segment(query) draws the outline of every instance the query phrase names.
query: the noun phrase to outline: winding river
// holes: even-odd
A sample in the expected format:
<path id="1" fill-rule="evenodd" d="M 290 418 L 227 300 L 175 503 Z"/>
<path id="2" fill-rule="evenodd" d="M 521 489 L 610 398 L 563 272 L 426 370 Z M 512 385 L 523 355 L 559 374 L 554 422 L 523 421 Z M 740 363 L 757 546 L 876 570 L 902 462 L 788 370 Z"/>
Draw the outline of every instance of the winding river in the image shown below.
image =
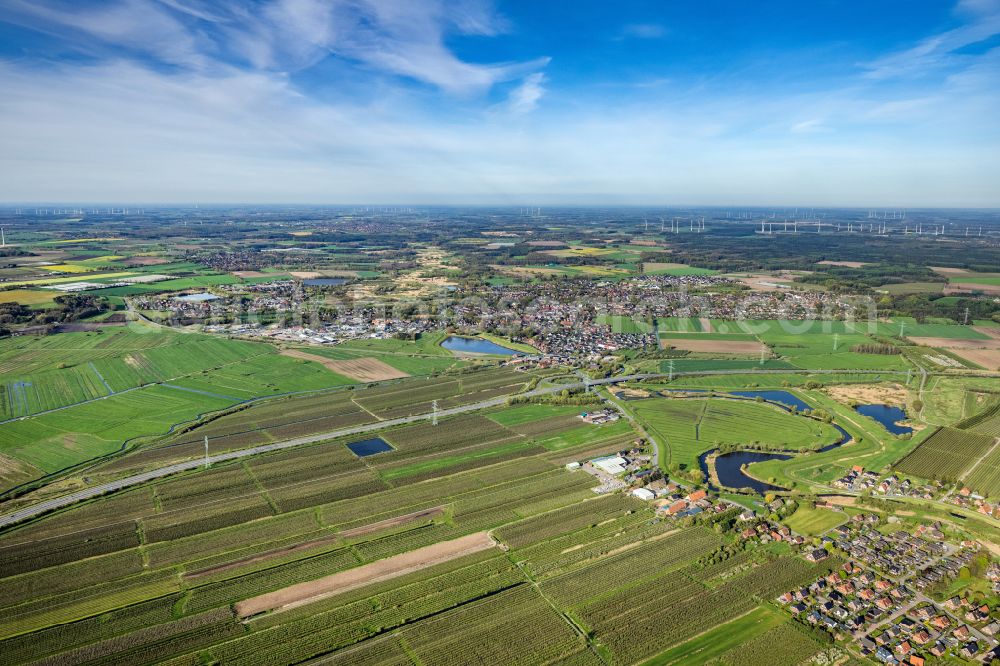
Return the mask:
<path id="1" fill-rule="evenodd" d="M 743 489 L 748 488 L 762 495 L 771 491 L 782 491 L 788 489 L 764 482 L 747 475 L 743 469 L 745 465 L 772 460 L 790 460 L 795 454 L 751 451 L 735 451 L 719 455 L 715 458 L 714 463 L 717 478 L 722 486 L 735 489 Z M 732 391 L 727 394 L 749 399 L 755 399 L 759 397 L 768 402 L 791 412 L 793 407 L 798 410 L 812 409 L 811 405 L 787 391 L 775 390 L 762 390 L 758 391 Z M 841 439 L 818 450 L 819 454 L 846 444 L 852 440 L 851 435 L 839 425 L 831 423 L 841 433 Z M 699 455 L 699 465 L 706 478 L 710 479 L 707 459 L 718 450 L 714 449 Z M 714 487 L 710 480 L 709 486 Z"/>

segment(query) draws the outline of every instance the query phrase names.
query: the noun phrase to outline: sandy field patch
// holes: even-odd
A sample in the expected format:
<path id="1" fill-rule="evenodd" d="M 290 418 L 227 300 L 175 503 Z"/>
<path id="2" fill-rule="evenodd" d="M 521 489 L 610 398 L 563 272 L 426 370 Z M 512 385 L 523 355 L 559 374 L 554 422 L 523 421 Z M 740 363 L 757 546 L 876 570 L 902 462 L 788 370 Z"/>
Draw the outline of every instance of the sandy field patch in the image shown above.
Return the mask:
<path id="1" fill-rule="evenodd" d="M 250 270 L 244 271 L 233 271 L 231 274 L 236 277 L 241 278 L 257 278 L 266 277 L 269 275 L 263 272 Z"/>
<path id="2" fill-rule="evenodd" d="M 619 390 L 617 394 L 630 398 L 641 399 L 650 397 L 651 393 L 647 390 L 631 388 L 626 387 Z"/>
<path id="3" fill-rule="evenodd" d="M 281 351 L 281 355 L 317 362 L 334 372 L 362 382 L 375 381 L 408 377 L 408 373 L 403 372 L 377 359 L 369 357 L 345 360 L 334 360 L 318 355 L 295 349 L 289 349 Z"/>
<path id="4" fill-rule="evenodd" d="M 946 338 L 926 337 L 916 337 L 908 338 L 918 344 L 945 349 L 958 356 L 989 370 L 1000 370 L 1000 338 L 992 337 L 988 340 L 959 340 Z M 996 335 L 991 333 L 987 335 Z"/>
<path id="5" fill-rule="evenodd" d="M 843 403 L 848 403 L 853 400 L 865 404 L 885 404 L 899 406 L 905 405 L 907 397 L 907 390 L 901 384 L 876 385 L 839 385 L 827 387 L 825 391 L 829 396 Z"/>
<path id="6" fill-rule="evenodd" d="M 566 272 L 560 269 L 540 267 L 506 266 L 495 265 L 490 266 L 504 274 L 511 275 L 518 277 L 532 277 L 538 275 L 561 275 Z"/>
<path id="7" fill-rule="evenodd" d="M 994 339 L 1000 340 L 1000 327 L 982 326 L 972 326 L 973 330 L 988 336 Z"/>
<path id="8" fill-rule="evenodd" d="M 959 349 L 951 350 L 953 353 L 986 369 L 994 371 L 1000 370 L 1000 348 L 995 349 Z"/>
<path id="9" fill-rule="evenodd" d="M 843 261 L 824 260 L 815 263 L 822 265 L 838 266 L 842 267 L 859 268 L 869 264 L 871 262 Z"/>
<path id="10" fill-rule="evenodd" d="M 322 273 L 314 271 L 291 271 L 289 274 L 294 277 L 300 279 L 316 279 L 322 277 Z"/>
<path id="11" fill-rule="evenodd" d="M 935 272 L 944 275 L 956 275 L 969 274 L 969 271 L 967 269 L 947 267 L 933 267 L 933 266 L 929 268 Z"/>
<path id="12" fill-rule="evenodd" d="M 957 339 L 937 337 L 907 336 L 909 340 L 913 341 L 917 344 L 953 350 L 960 349 L 979 349 L 996 347 L 999 341 L 995 340 L 977 340 Z"/>
<path id="13" fill-rule="evenodd" d="M 949 286 L 953 288 L 965 291 L 977 291 L 989 294 L 1000 294 L 1000 285 L 983 284 L 973 283 L 950 283 Z"/>
<path id="14" fill-rule="evenodd" d="M 286 610 L 374 583 L 394 578 L 466 555 L 496 547 L 495 543 L 486 531 L 431 545 L 312 581 L 298 584 L 240 602 L 234 606 L 239 617 L 247 617 L 270 610 Z"/>
<path id="15" fill-rule="evenodd" d="M 661 345 L 665 347 L 669 346 L 677 349 L 695 352 L 714 352 L 736 354 L 758 354 L 762 351 L 768 352 L 768 348 L 760 342 L 750 341 L 737 341 L 710 339 L 680 339 L 672 338 L 661 340 Z"/>
<path id="16" fill-rule="evenodd" d="M 123 264 L 127 266 L 145 266 L 160 265 L 168 263 L 171 260 L 161 257 L 152 257 L 134 256 L 122 261 Z"/>
<path id="17" fill-rule="evenodd" d="M 412 523 L 437 517 L 444 513 L 444 506 L 439 506 L 411 513 L 355 528 L 342 531 L 339 533 L 342 538 L 352 538 L 366 535 Z"/>
<path id="18" fill-rule="evenodd" d="M 796 276 L 790 273 L 781 272 L 773 275 L 769 274 L 748 274 L 731 276 L 754 291 L 761 292 L 787 291 L 793 287 L 792 283 L 796 280 Z M 802 288 L 809 288 L 808 284 Z"/>
<path id="19" fill-rule="evenodd" d="M 816 497 L 818 501 L 824 501 L 832 505 L 843 506 L 854 506 L 857 501 L 856 497 L 839 495 L 821 495 Z"/>

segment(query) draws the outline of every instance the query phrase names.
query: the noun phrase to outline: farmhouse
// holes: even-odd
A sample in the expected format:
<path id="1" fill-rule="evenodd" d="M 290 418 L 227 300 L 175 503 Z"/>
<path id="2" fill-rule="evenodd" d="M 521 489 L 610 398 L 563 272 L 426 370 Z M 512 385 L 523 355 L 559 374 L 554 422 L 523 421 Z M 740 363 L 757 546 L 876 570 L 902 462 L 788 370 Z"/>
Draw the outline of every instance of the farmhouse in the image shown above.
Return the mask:
<path id="1" fill-rule="evenodd" d="M 652 501 L 655 497 L 654 493 L 649 490 L 645 488 L 637 488 L 632 491 L 632 495 L 642 500 L 647 501 Z"/>
<path id="2" fill-rule="evenodd" d="M 617 475 L 625 472 L 628 464 L 628 461 L 620 456 L 612 456 L 610 457 L 595 459 L 591 462 L 594 467 L 610 475 Z"/>
<path id="3" fill-rule="evenodd" d="M 678 500 L 666 507 L 665 513 L 669 516 L 676 515 L 688 508 L 687 502 L 683 500 Z"/>
<path id="4" fill-rule="evenodd" d="M 614 410 L 609 408 L 593 412 L 584 412 L 579 415 L 584 422 L 596 425 L 617 421 L 620 417 L 618 413 Z"/>

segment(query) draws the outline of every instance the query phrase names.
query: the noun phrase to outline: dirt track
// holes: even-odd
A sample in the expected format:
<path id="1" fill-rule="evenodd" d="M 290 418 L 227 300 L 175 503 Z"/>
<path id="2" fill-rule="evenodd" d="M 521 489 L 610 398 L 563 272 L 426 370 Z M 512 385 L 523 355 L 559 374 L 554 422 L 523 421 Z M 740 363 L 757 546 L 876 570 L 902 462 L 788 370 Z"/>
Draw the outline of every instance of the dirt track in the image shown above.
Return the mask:
<path id="1" fill-rule="evenodd" d="M 193 580 L 235 569 L 246 565 L 269 560 L 312 548 L 328 545 L 339 541 L 336 535 L 331 537 L 303 542 L 298 544 L 265 552 L 228 563 L 191 572 L 184 575 L 184 579 Z"/>
<path id="2" fill-rule="evenodd" d="M 495 547 L 495 543 L 485 531 L 421 548 L 312 581 L 294 585 L 240 602 L 235 605 L 236 613 L 243 618 L 267 611 L 277 611 L 286 610 L 377 582 L 391 579 L 466 555 Z"/>
<path id="3" fill-rule="evenodd" d="M 381 521 L 351 529 L 345 530 L 339 533 L 343 538 L 352 538 L 366 535 L 404 525 L 409 523 L 432 518 L 442 515 L 444 512 L 444 506 L 438 506 Z"/>

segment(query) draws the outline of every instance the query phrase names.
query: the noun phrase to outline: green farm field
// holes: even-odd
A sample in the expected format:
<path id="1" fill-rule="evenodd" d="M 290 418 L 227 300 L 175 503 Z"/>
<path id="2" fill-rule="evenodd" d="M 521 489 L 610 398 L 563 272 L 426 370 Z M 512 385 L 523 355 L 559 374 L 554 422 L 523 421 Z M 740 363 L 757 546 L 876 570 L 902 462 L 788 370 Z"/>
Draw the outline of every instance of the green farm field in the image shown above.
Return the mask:
<path id="1" fill-rule="evenodd" d="M 132 329 L 125 327 L 92 332 L 0 339 L 0 370 L 5 378 L 0 388 L 0 427 L 0 454 L 8 461 L 0 478 L 1 489 L 112 453 L 135 441 L 156 445 L 153 439 L 167 435 L 173 428 L 246 401 L 291 394 L 330 391 L 354 382 L 316 362 L 283 356 L 272 345 L 154 329 Z M 326 410 L 321 401 L 314 415 L 263 417 L 264 427 L 241 415 L 215 422 L 204 433 L 220 451 L 343 427 L 379 417 L 431 411 L 431 399 L 439 398 L 442 408 L 515 392 L 530 378 L 522 373 L 488 370 L 484 373 L 468 373 L 441 380 L 408 379 L 398 386 L 365 390 L 366 399 L 345 409 Z M 460 368 L 468 365 L 449 356 L 413 356 L 387 351 L 376 356 L 415 375 Z M 314 351 L 336 358 L 356 358 L 377 355 L 368 350 L 319 348 Z M 172 448 L 178 460 L 194 454 L 196 446 Z M 429 335 L 428 348 L 444 352 Z M 159 453 L 139 459 L 161 460 Z"/>
<path id="2" fill-rule="evenodd" d="M 954 482 L 962 480 L 975 462 L 988 453 L 994 446 L 995 442 L 993 437 L 945 427 L 934 432 L 894 467 L 902 473 L 926 479 L 939 479 Z"/>
<path id="3" fill-rule="evenodd" d="M 793 531 L 804 536 L 816 536 L 824 533 L 846 522 L 849 517 L 844 513 L 828 509 L 814 508 L 807 506 L 799 506 L 795 513 L 783 520 Z"/>
<path id="4" fill-rule="evenodd" d="M 699 666 L 726 653 L 730 650 L 755 637 L 788 621 L 786 616 L 770 606 L 764 605 L 756 608 L 744 615 L 727 623 L 717 626 L 697 637 L 667 650 L 660 654 L 644 662 L 641 666 Z"/>
<path id="5" fill-rule="evenodd" d="M 662 464 L 681 464 L 690 467 L 696 466 L 698 456 L 705 451 L 724 445 L 740 445 L 767 449 L 802 450 L 822 446 L 839 440 L 839 433 L 830 425 L 799 415 L 792 415 L 773 405 L 751 401 L 720 398 L 656 398 L 630 402 L 626 405 L 665 448 Z"/>

